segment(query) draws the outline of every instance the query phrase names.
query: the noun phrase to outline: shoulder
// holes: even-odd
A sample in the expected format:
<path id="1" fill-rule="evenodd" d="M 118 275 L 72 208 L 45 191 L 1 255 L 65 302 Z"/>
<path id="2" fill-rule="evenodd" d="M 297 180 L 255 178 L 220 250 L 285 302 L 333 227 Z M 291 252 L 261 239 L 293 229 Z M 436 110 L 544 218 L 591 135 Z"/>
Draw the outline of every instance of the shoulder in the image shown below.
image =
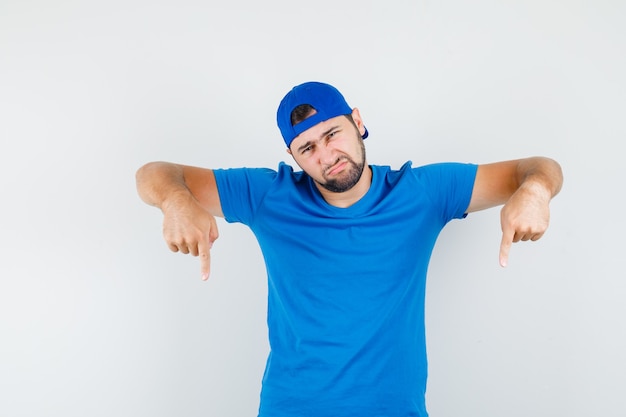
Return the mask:
<path id="1" fill-rule="evenodd" d="M 374 174 L 380 178 L 385 177 L 389 179 L 397 179 L 405 177 L 414 177 L 422 179 L 427 179 L 428 177 L 466 175 L 474 176 L 478 167 L 478 164 L 458 162 L 442 162 L 432 163 L 416 166 L 409 160 L 402 165 L 399 169 L 393 169 L 389 166 L 385 165 L 370 165 Z"/>
<path id="2" fill-rule="evenodd" d="M 295 184 L 301 182 L 306 175 L 300 171 L 294 171 L 293 167 L 281 161 L 276 169 L 264 167 L 248 167 L 226 168 L 213 169 L 217 183 L 223 187 L 227 184 L 240 184 L 240 187 L 247 187 L 261 189 L 266 189 L 273 186 L 290 183 Z"/>
<path id="3" fill-rule="evenodd" d="M 422 165 L 411 169 L 412 173 L 421 179 L 428 181 L 441 181 L 452 180 L 460 178 L 469 178 L 473 179 L 475 177 L 478 166 L 478 164 L 458 162 L 439 162 Z"/>

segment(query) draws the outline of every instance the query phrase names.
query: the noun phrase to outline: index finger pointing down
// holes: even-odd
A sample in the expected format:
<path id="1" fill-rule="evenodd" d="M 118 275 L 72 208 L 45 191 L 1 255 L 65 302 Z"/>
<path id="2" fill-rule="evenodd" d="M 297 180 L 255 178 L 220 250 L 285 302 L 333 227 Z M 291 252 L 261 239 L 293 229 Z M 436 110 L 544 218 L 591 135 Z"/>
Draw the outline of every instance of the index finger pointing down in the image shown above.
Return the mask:
<path id="1" fill-rule="evenodd" d="M 210 271 L 210 255 L 209 246 L 206 242 L 202 242 L 198 244 L 200 263 L 201 261 L 201 268 L 202 280 L 208 280 L 209 275 Z"/>
<path id="2" fill-rule="evenodd" d="M 502 267 L 507 267 L 508 263 L 509 252 L 512 245 L 514 235 L 510 232 L 504 231 L 502 237 L 500 248 L 499 257 L 499 262 Z"/>

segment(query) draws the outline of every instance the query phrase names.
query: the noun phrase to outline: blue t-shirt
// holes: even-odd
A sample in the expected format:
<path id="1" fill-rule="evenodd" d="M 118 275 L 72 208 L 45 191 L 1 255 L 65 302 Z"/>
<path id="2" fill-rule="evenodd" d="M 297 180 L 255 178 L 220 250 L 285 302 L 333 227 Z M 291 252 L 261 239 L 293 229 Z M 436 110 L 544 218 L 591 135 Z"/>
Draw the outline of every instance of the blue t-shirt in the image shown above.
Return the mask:
<path id="1" fill-rule="evenodd" d="M 325 201 L 308 175 L 281 162 L 277 170 L 254 168 L 214 170 L 225 221 L 243 223 L 251 229 L 260 244 L 268 275 L 268 320 L 270 351 L 263 379 L 259 417 L 392 417 L 427 416 L 425 405 L 427 366 L 424 319 L 425 282 L 428 264 L 436 239 L 447 221 L 464 217 L 471 197 L 477 166 L 473 164 L 443 163 L 413 168 L 409 161 L 397 171 L 385 166 L 371 166 L 373 173 L 372 184 L 365 196 L 348 208 L 333 207 Z"/>

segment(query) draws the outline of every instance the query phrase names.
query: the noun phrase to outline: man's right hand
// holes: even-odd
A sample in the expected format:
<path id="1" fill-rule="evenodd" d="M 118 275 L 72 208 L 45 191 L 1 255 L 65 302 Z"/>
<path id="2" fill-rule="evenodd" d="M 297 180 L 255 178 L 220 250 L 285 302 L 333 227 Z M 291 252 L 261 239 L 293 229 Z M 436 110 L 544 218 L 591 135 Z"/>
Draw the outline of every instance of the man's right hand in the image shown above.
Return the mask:
<path id="1" fill-rule="evenodd" d="M 161 208 L 164 215 L 163 226 L 163 236 L 170 250 L 200 257 L 201 267 L 201 276 L 203 280 L 207 280 L 210 272 L 210 250 L 214 242 L 219 236 L 215 217 L 202 207 L 198 201 L 189 193 L 179 193 L 162 204 Z"/>

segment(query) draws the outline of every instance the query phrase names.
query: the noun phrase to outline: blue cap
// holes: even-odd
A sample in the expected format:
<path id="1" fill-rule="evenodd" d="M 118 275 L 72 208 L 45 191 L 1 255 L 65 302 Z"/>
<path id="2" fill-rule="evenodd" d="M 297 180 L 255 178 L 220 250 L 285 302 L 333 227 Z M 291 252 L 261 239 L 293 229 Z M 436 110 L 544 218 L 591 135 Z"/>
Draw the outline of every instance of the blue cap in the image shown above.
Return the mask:
<path id="1" fill-rule="evenodd" d="M 334 87 L 328 84 L 317 82 L 307 82 L 294 87 L 282 100 L 278 108 L 277 115 L 277 123 L 287 147 L 289 147 L 294 138 L 306 130 L 322 122 L 338 116 L 352 114 L 352 109 L 347 103 L 341 93 Z M 315 114 L 292 126 L 291 119 L 291 113 L 297 106 L 307 104 L 311 106 L 316 110 Z M 366 128 L 362 139 L 364 139 L 368 136 L 368 132 Z"/>

